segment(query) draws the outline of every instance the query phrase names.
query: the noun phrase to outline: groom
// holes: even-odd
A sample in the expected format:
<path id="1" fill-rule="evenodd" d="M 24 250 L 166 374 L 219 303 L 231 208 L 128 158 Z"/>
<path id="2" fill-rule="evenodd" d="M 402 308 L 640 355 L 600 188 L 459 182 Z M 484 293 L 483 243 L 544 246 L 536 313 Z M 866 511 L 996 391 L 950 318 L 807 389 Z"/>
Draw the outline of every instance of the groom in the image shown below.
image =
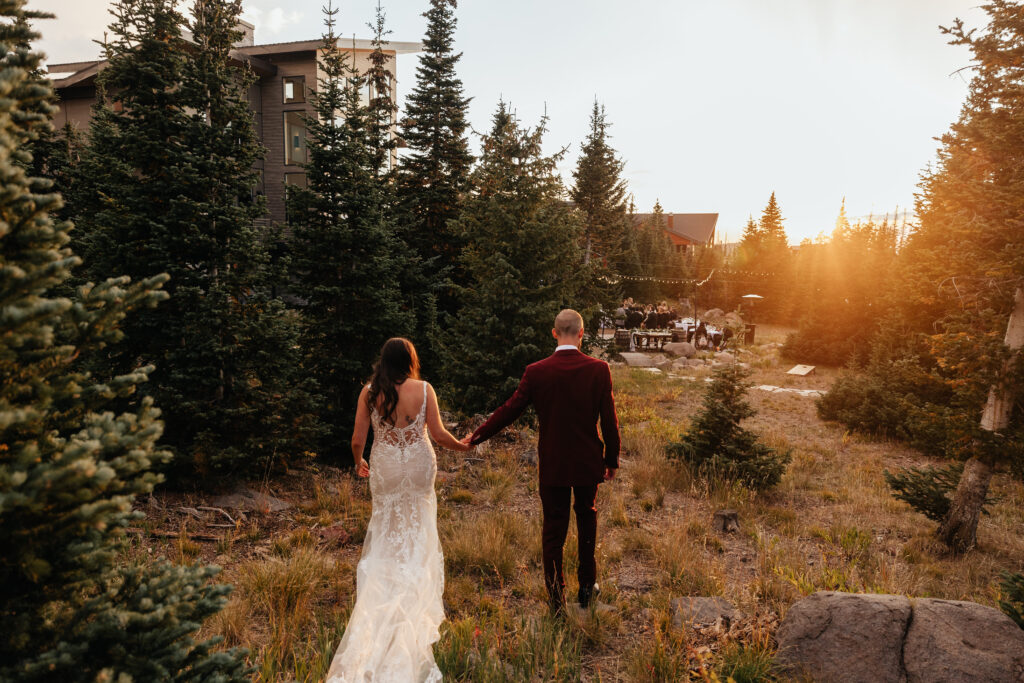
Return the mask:
<path id="1" fill-rule="evenodd" d="M 550 608 L 557 613 L 564 609 L 563 548 L 569 526 L 571 501 L 576 514 L 579 558 L 579 604 L 586 609 L 597 592 L 595 555 L 597 516 L 595 502 L 599 483 L 613 479 L 617 470 L 620 442 L 609 365 L 580 352 L 584 332 L 582 316 L 574 310 L 566 309 L 557 314 L 552 334 L 559 344 L 552 355 L 527 367 L 516 391 L 485 423 L 462 442 L 475 445 L 485 441 L 518 418 L 530 403 L 534 406 L 539 419 L 539 488 L 543 513 L 543 567 Z M 599 420 L 601 432 L 600 440 L 596 429 Z"/>

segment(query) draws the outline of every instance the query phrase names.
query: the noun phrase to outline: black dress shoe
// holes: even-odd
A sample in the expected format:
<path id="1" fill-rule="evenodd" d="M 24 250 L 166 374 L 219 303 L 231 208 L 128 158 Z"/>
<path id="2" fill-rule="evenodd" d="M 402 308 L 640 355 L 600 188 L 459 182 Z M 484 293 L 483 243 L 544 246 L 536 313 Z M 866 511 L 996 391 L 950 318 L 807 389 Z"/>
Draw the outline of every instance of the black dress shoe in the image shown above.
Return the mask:
<path id="1" fill-rule="evenodd" d="M 564 616 L 565 612 L 565 605 L 564 601 L 549 599 L 548 604 L 551 616 L 556 618 Z"/>
<path id="2" fill-rule="evenodd" d="M 600 586 L 595 582 L 592 586 L 580 588 L 578 595 L 580 607 L 584 609 L 588 608 L 590 604 L 599 593 L 600 591 Z"/>

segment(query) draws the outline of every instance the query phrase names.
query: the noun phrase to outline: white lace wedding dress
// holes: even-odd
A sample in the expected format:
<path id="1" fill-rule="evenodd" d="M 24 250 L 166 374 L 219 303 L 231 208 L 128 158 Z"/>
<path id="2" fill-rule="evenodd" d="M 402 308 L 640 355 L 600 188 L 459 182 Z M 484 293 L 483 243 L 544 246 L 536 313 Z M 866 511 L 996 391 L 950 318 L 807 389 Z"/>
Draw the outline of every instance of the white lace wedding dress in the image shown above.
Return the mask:
<path id="1" fill-rule="evenodd" d="M 432 645 L 439 639 L 439 627 L 444 618 L 442 598 L 444 581 L 443 559 L 437 528 L 435 488 L 436 457 L 425 430 L 426 386 L 424 381 L 424 402 L 415 421 L 403 428 L 393 427 L 371 409 L 374 442 L 370 457 L 370 481 L 372 512 L 357 572 L 356 603 L 327 676 L 327 683 L 434 683 L 443 680 L 433 657 Z"/>

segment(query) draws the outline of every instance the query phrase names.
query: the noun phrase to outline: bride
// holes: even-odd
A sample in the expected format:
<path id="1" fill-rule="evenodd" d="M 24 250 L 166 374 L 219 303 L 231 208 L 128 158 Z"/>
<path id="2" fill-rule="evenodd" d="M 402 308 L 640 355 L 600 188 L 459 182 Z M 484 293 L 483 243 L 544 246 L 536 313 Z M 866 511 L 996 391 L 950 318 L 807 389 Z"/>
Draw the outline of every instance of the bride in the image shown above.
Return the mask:
<path id="1" fill-rule="evenodd" d="M 437 529 L 435 492 L 436 458 L 426 432 L 444 448 L 461 451 L 470 450 L 443 427 L 434 388 L 419 378 L 419 361 L 413 343 L 403 338 L 391 338 L 384 345 L 369 384 L 361 390 L 351 444 L 358 476 L 369 476 L 373 509 L 357 571 L 356 603 L 327 676 L 327 683 L 439 683 L 442 677 L 433 657 L 432 645 L 439 639 L 439 627 L 444 618 L 442 599 L 444 581 L 443 560 Z M 362 457 L 369 424 L 375 431 L 369 466 Z"/>

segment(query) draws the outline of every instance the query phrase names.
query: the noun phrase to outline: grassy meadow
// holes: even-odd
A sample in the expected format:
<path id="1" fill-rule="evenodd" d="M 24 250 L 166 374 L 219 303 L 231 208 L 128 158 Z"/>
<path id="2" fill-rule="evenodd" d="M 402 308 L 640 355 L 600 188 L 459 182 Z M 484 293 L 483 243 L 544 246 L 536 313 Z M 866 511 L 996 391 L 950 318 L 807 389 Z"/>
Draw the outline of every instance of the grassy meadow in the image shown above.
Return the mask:
<path id="1" fill-rule="evenodd" d="M 680 378 L 617 366 L 613 370 L 623 440 L 622 467 L 615 482 L 600 487 L 598 557 L 601 602 L 612 608 L 548 618 L 540 564 L 540 512 L 535 469 L 520 456 L 535 443 L 532 431 L 515 430 L 466 455 L 438 450 L 439 521 L 446 562 L 446 621 L 434 653 L 447 681 L 584 681 L 775 680 L 773 634 L 790 604 L 819 589 L 889 593 L 971 600 L 995 606 L 999 571 L 1024 567 L 1024 486 L 998 474 L 993 487 L 998 500 L 979 527 L 979 547 L 964 557 L 949 556 L 932 537 L 933 524 L 890 496 L 881 472 L 927 461 L 899 443 L 868 439 L 817 419 L 813 397 L 751 389 L 748 398 L 759 413 L 746 423 L 773 447 L 792 449 L 793 459 L 779 487 L 761 495 L 722 483 L 704 483 L 664 457 L 664 449 L 699 408 L 709 371 L 699 368 Z M 137 501 L 146 516 L 129 549 L 134 559 L 163 555 L 183 564 L 200 559 L 223 566 L 222 580 L 236 586 L 227 607 L 205 626 L 201 636 L 222 635 L 226 645 L 248 647 L 260 681 L 322 681 L 354 600 L 355 569 L 370 508 L 368 484 L 343 471 L 311 464 L 282 478 L 252 485 L 294 504 L 284 512 L 226 516 L 195 495 L 160 494 Z M 754 369 L 753 384 L 826 389 L 838 371 L 821 367 L 808 377 L 788 376 L 775 348 L 784 331 L 760 325 L 758 343 L 738 355 Z M 677 627 L 672 620 L 671 599 L 689 595 L 723 596 L 747 615 L 728 629 Z M 739 511 L 740 532 L 722 535 L 711 531 L 712 513 L 724 507 Z M 575 594 L 575 531 L 570 530 L 566 564 L 570 595 Z"/>

